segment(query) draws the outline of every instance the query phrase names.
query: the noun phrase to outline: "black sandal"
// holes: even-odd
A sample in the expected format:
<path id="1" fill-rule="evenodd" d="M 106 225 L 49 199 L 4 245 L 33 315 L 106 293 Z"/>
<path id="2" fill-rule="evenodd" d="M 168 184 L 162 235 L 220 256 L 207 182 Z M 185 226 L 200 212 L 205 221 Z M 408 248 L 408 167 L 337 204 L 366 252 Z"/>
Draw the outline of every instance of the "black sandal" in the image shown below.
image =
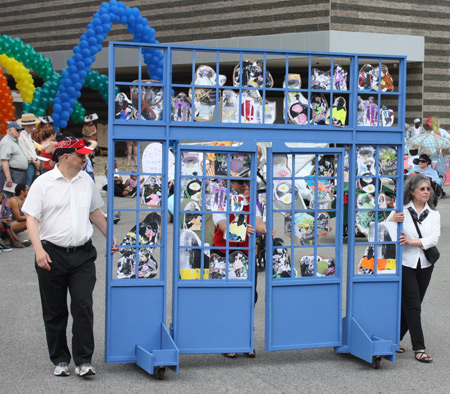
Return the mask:
<path id="1" fill-rule="evenodd" d="M 401 353 L 399 354 L 404 353 L 406 352 L 406 349 L 403 347 L 401 345 L 397 351 L 396 349 L 396 353 Z"/>
<path id="2" fill-rule="evenodd" d="M 224 357 L 233 359 L 237 358 L 237 353 L 223 353 L 223 355 Z"/>
<path id="3" fill-rule="evenodd" d="M 256 353 L 254 349 L 253 352 L 245 353 L 243 354 L 247 357 L 250 358 L 254 358 L 256 357 Z"/>
<path id="4" fill-rule="evenodd" d="M 423 351 L 415 351 L 415 359 L 420 362 L 425 363 L 430 363 L 433 361 L 431 357 L 428 356 L 426 352 L 422 350 Z"/>

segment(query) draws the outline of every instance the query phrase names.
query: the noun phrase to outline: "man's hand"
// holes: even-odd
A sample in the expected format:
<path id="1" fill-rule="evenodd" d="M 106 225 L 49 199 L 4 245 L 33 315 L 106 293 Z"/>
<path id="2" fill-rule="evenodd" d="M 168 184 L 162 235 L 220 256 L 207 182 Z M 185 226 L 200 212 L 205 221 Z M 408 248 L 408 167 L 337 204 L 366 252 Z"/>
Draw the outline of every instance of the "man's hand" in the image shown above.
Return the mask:
<path id="1" fill-rule="evenodd" d="M 39 267 L 48 271 L 52 270 L 51 269 L 50 265 L 52 262 L 49 256 L 45 251 L 43 248 L 40 251 L 36 252 L 36 263 L 38 266 Z"/>

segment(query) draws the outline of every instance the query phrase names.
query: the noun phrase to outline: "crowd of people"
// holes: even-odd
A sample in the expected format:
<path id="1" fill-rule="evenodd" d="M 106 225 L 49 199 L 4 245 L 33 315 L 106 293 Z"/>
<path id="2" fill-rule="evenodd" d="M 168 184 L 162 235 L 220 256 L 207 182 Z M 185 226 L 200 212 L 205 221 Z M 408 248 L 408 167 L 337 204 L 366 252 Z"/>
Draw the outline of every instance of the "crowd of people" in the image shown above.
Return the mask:
<path id="1" fill-rule="evenodd" d="M 0 218 L 0 251 L 10 251 L 14 248 L 20 248 L 31 245 L 29 240 L 21 241 L 17 233 L 26 232 L 26 225 L 25 216 L 19 213 L 21 206 L 24 202 L 30 187 L 38 177 L 55 168 L 58 159 L 55 153 L 58 142 L 65 138 L 76 139 L 69 132 L 58 134 L 53 125 L 53 120 L 50 115 L 37 118 L 33 113 L 24 113 L 20 119 L 8 123 L 6 135 L 0 139 L 0 200 L 2 207 Z M 83 140 L 86 146 L 91 147 L 91 153 L 86 156 L 86 162 L 83 169 L 95 182 L 93 163 L 94 156 L 97 145 L 97 134 L 95 121 L 99 119 L 97 114 L 86 115 L 82 131 Z M 18 205 L 15 201 L 20 201 L 20 208 L 16 209 Z"/>

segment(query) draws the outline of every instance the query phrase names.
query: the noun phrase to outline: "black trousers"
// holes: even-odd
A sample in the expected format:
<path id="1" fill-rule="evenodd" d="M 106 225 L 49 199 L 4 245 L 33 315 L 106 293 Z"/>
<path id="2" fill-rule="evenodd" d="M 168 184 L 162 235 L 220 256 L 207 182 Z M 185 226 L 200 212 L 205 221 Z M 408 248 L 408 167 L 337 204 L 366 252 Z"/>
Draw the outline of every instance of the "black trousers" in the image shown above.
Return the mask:
<path id="1" fill-rule="evenodd" d="M 96 280 L 96 274 L 95 261 L 97 253 L 95 248 L 90 241 L 84 246 L 76 251 L 68 252 L 64 249 L 43 241 L 43 246 L 52 261 L 49 271 L 36 267 L 39 283 L 43 315 L 50 358 L 55 365 L 62 361 L 70 363 L 71 355 L 67 343 L 66 333 L 68 317 L 67 292 L 69 291 L 71 299 L 70 308 L 73 320 L 72 331 L 72 350 L 74 362 L 78 366 L 84 363 L 90 363 L 94 349 L 93 318 L 93 300 L 92 295 Z"/>
<path id="2" fill-rule="evenodd" d="M 418 350 L 425 349 L 425 344 L 421 321 L 421 304 L 424 298 L 428 286 L 430 282 L 434 266 L 426 268 L 421 268 L 420 259 L 416 269 L 402 266 L 402 295 L 400 339 L 402 339 L 409 329 L 413 350 Z"/>

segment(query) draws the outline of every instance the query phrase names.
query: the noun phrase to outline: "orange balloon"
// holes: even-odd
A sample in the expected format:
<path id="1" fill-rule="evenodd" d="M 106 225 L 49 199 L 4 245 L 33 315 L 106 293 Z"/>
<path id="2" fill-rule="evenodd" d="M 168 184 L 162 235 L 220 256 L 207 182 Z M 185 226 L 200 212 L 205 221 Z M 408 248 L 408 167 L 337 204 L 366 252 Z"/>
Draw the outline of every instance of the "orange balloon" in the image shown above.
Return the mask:
<path id="1" fill-rule="evenodd" d="M 11 91 L 7 83 L 7 79 L 4 74 L 2 69 L 0 66 L 0 133 L 3 137 L 6 133 L 7 122 L 10 121 L 15 120 L 15 112 L 16 110 L 13 104 L 13 98 L 11 94 Z"/>

